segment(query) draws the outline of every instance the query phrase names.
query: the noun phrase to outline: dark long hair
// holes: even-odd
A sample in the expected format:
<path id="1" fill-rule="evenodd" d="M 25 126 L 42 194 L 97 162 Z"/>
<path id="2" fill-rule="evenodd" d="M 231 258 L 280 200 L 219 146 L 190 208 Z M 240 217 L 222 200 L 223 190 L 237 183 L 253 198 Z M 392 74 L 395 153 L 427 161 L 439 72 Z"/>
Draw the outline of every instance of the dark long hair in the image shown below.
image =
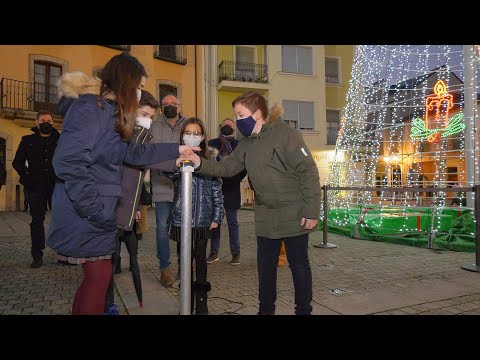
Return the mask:
<path id="1" fill-rule="evenodd" d="M 125 52 L 111 58 L 107 63 L 103 69 L 99 71 L 97 75 L 102 82 L 100 90 L 100 97 L 104 98 L 110 93 L 114 93 L 117 104 L 117 117 L 115 130 L 120 133 L 122 140 L 128 140 L 131 136 L 135 125 L 136 111 L 139 104 L 137 98 L 136 91 L 140 83 L 143 76 L 147 77 L 144 66 L 134 57 Z"/>
<path id="2" fill-rule="evenodd" d="M 194 117 L 192 117 L 185 120 L 180 132 L 180 145 L 184 145 L 183 139 L 183 135 L 187 126 L 191 124 L 196 124 L 200 126 L 201 127 L 204 139 L 203 140 L 200 144 L 201 151 L 197 154 L 203 158 L 208 159 L 210 158 L 209 153 L 207 150 L 207 145 L 208 141 L 205 129 L 205 127 L 201 119 Z"/>

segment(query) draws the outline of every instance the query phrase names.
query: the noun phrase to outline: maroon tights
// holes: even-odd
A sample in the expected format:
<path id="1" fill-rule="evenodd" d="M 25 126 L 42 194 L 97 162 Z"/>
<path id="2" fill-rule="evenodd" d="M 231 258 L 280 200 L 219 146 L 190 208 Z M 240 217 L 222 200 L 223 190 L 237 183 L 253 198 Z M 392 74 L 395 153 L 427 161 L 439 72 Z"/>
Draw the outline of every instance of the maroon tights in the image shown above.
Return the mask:
<path id="1" fill-rule="evenodd" d="M 84 276 L 83 282 L 78 289 L 75 296 L 72 308 L 72 315 L 103 315 L 104 311 L 106 292 L 111 278 L 112 268 L 111 259 L 104 260 L 88 261 L 83 264 Z"/>

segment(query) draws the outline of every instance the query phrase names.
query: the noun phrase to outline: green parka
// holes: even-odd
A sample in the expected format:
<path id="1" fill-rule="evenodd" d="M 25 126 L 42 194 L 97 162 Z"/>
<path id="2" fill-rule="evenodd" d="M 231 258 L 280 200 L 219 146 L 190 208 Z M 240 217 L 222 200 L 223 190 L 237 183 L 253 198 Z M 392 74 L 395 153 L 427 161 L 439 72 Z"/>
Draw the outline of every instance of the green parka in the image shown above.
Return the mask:
<path id="1" fill-rule="evenodd" d="M 300 226 L 301 218 L 318 219 L 320 212 L 321 193 L 318 170 L 311 153 L 305 143 L 302 136 L 297 130 L 290 127 L 279 118 L 283 110 L 278 106 L 274 109 L 259 133 L 241 139 L 233 153 L 228 157 L 220 161 L 202 159 L 201 165 L 195 171 L 205 175 L 217 177 L 231 177 L 246 169 L 255 191 L 255 215 L 256 235 L 273 239 L 281 239 L 301 235 L 315 230 L 306 230 Z"/>

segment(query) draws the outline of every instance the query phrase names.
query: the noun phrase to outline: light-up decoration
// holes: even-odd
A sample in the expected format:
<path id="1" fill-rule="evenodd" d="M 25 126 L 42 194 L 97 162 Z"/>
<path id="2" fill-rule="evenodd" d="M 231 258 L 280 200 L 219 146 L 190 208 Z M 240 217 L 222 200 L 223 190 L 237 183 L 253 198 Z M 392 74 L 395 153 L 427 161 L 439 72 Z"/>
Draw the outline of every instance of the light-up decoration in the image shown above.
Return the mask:
<path id="1" fill-rule="evenodd" d="M 340 139 L 343 132 L 344 125 L 346 118 L 344 117 L 341 118 L 341 123 L 340 128 L 338 134 L 337 141 L 337 143 L 339 139 Z"/>
<path id="2" fill-rule="evenodd" d="M 426 106 L 425 121 L 419 118 L 414 118 L 412 121 L 411 138 L 421 140 L 426 139 L 430 143 L 439 141 L 441 137 L 444 137 L 461 132 L 467 127 L 463 120 L 464 116 L 461 112 L 449 119 L 449 110 L 453 108 L 453 96 L 447 92 L 446 86 L 444 80 L 439 80 L 436 84 L 434 88 L 435 95 L 426 96 Z M 433 120 L 429 119 L 433 116 Z"/>
<path id="3" fill-rule="evenodd" d="M 402 232 L 418 234 L 421 230 L 424 240 L 428 232 L 440 234 L 445 224 L 443 210 L 451 201 L 452 192 L 441 192 L 430 194 L 420 191 L 408 191 L 404 192 L 384 191 L 379 187 L 448 187 L 449 182 L 454 181 L 446 167 L 457 167 L 459 187 L 466 183 L 466 156 L 473 156 L 475 163 L 474 169 L 478 174 L 478 139 L 471 134 L 470 148 L 465 143 L 467 121 L 474 130 L 473 117 L 467 117 L 464 89 L 473 85 L 461 82 L 458 73 L 474 60 L 474 54 L 466 60 L 463 55 L 464 45 L 356 45 L 345 105 L 342 111 L 341 130 L 327 182 L 327 186 L 363 187 L 378 187 L 377 191 L 346 191 L 329 190 L 328 195 L 328 222 L 332 229 L 336 226 L 355 234 L 354 224 L 378 235 L 377 239 L 387 238 L 392 233 Z M 430 208 L 429 214 L 420 212 L 423 216 L 411 211 L 415 208 Z M 439 140 L 436 144 L 426 140 L 438 133 Z M 425 117 L 426 100 L 429 95 L 430 113 Z M 417 130 L 412 132 L 413 121 L 405 121 L 406 117 L 415 120 Z M 425 141 L 412 141 L 416 134 Z M 446 86 L 439 82 L 436 93 L 434 87 L 441 78 Z M 478 105 L 473 95 L 470 103 Z M 390 221 L 392 217 L 396 220 L 393 228 Z M 475 47 L 475 57 L 480 49 Z"/>

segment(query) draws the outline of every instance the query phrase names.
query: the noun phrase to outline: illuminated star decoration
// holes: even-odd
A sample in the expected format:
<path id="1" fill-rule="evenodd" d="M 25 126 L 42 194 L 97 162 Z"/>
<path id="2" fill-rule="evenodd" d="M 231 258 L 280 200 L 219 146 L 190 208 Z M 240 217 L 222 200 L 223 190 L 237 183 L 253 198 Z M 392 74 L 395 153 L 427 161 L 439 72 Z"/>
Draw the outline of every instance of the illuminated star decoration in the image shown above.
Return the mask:
<path id="1" fill-rule="evenodd" d="M 462 112 L 455 115 L 449 120 L 449 111 L 453 106 L 453 96 L 447 92 L 446 86 L 444 80 L 439 80 L 434 87 L 434 91 L 436 95 L 426 96 L 426 108 L 425 121 L 419 118 L 413 118 L 412 123 L 411 138 L 420 140 L 427 139 L 428 142 L 438 142 L 440 138 L 455 134 L 465 130 L 466 126 L 463 120 L 464 116 Z M 433 120 L 429 121 L 430 113 L 434 111 L 435 115 Z"/>

